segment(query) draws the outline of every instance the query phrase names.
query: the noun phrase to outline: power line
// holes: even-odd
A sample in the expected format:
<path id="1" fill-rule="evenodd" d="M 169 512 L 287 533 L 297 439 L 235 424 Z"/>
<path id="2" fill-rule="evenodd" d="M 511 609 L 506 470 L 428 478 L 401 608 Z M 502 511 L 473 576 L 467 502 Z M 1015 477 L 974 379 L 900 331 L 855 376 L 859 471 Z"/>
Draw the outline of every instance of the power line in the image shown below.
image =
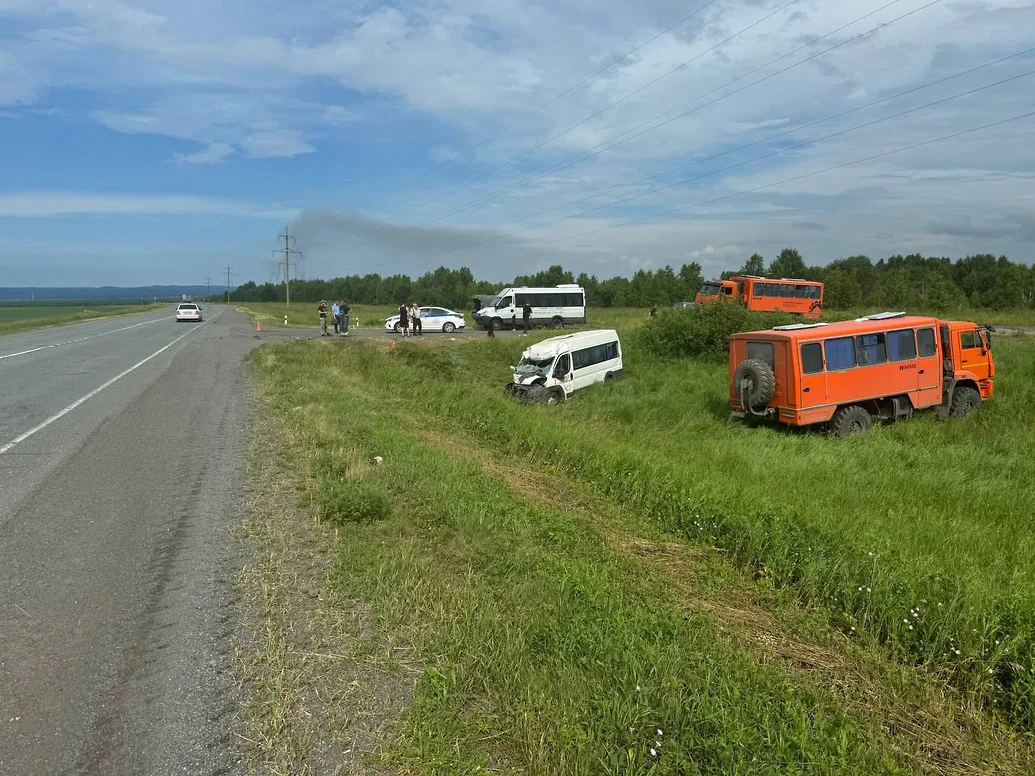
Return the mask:
<path id="1" fill-rule="evenodd" d="M 232 271 L 232 267 L 228 265 L 225 269 L 227 274 L 226 292 L 227 294 L 227 302 L 229 305 L 230 299 L 231 274 L 235 274 Z"/>
<path id="2" fill-rule="evenodd" d="M 800 0 L 790 0 L 788 2 L 706 50 L 657 77 L 564 130 L 552 136 L 496 167 L 413 208 L 403 211 L 403 214 L 418 210 L 487 177 L 538 150 L 553 141 L 569 133 L 587 122 L 631 98 L 721 47 L 798 2 Z"/>
<path id="3" fill-rule="evenodd" d="M 279 253 L 283 253 L 284 259 L 283 258 L 286 299 L 286 307 L 290 307 L 290 267 L 294 262 L 289 261 L 292 255 L 302 256 L 302 252 L 291 248 L 290 245 L 295 238 L 290 236 L 288 227 L 286 225 L 284 234 L 278 235 L 278 238 L 284 240 L 284 247 L 271 250 L 274 254 Z"/>
<path id="4" fill-rule="evenodd" d="M 426 178 L 497 138 L 519 124 L 540 112 L 562 98 L 570 94 L 619 63 L 627 59 L 652 43 L 659 38 L 685 23 L 708 8 L 716 4 L 720 0 L 712 0 L 681 18 L 646 41 L 613 60 L 587 77 L 528 112 L 493 134 L 405 184 L 370 201 L 367 206 L 374 204 Z"/>
<path id="5" fill-rule="evenodd" d="M 777 156 L 897 118 L 936 106 L 1030 76 L 1035 74 L 1034 69 L 1001 80 L 946 97 L 820 137 L 815 138 L 725 167 L 642 192 L 584 211 L 535 225 L 419 256 L 412 260 L 420 260 L 532 231 L 621 205 L 637 199 Z M 812 126 L 826 122 L 974 72 L 1035 51 L 1033 48 L 931 82 L 810 123 L 694 162 L 684 166 L 667 170 L 636 182 L 615 187 L 609 191 L 633 186 L 678 170 L 691 168 L 705 162 L 774 140 Z M 567 204 L 526 217 L 518 221 L 562 209 L 576 203 Z"/>
<path id="6" fill-rule="evenodd" d="M 437 217 L 422 221 L 389 235 L 401 234 L 439 221 L 494 199 L 503 194 L 526 186 L 562 170 L 569 168 L 625 143 L 656 130 L 676 120 L 715 104 L 743 91 L 869 35 L 884 27 L 888 26 L 937 4 L 943 0 L 931 0 L 924 5 L 856 35 L 773 73 L 685 112 L 671 117 L 652 127 L 612 143 L 612 141 L 662 118 L 668 114 L 736 82 L 840 31 L 901 1 L 892 0 L 883 6 L 860 17 L 772 61 L 707 92 L 680 106 L 657 116 L 617 135 L 581 154 L 577 154 L 539 174 L 506 186 L 480 199 L 469 202 Z"/>

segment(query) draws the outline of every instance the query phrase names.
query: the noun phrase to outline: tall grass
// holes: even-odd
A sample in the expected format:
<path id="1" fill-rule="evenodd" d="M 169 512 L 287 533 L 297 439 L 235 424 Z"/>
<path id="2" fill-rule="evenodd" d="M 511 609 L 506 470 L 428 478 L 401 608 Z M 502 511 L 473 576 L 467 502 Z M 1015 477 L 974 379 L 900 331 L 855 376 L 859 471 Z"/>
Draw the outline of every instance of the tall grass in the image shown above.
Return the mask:
<path id="1" fill-rule="evenodd" d="M 998 393 L 974 418 L 941 423 L 931 414 L 885 427 L 865 437 L 836 441 L 821 433 L 747 427 L 729 420 L 724 366 L 689 360 L 659 360 L 630 339 L 626 350 L 628 379 L 617 386 L 601 386 L 557 408 L 529 408 L 508 402 L 499 390 L 522 345 L 504 340 L 480 341 L 455 352 L 405 348 L 395 356 L 369 352 L 355 366 L 359 374 L 391 393 L 408 397 L 444 424 L 532 465 L 565 474 L 610 500 L 698 541 L 721 546 L 734 562 L 793 590 L 803 600 L 823 604 L 834 624 L 851 636 L 876 639 L 906 659 L 941 671 L 957 685 L 1028 730 L 1035 728 L 1035 483 L 1035 426 L 1030 409 L 1035 401 L 1035 342 L 1024 337 L 997 339 Z"/>
<path id="2" fill-rule="evenodd" d="M 429 405 L 448 413 L 456 405 L 419 394 L 429 388 L 462 386 L 476 360 L 496 361 L 508 351 L 492 344 L 476 351 L 442 352 L 402 344 L 394 356 L 371 347 L 321 347 L 315 342 L 265 347 L 254 356 L 266 377 L 265 397 L 279 412 L 310 468 L 318 512 L 343 526 L 335 583 L 343 593 L 373 603 L 381 626 L 406 639 L 424 663 L 401 739 L 392 751 L 392 763 L 404 772 L 438 773 L 645 774 L 778 774 L 804 772 L 910 773 L 919 770 L 891 744 L 878 720 L 847 714 L 830 692 L 799 682 L 779 666 L 767 666 L 732 646 L 704 613 L 687 609 L 665 577 L 611 551 L 588 516 L 566 505 L 567 492 L 525 498 L 483 468 L 481 455 L 465 455 L 453 442 L 434 438 L 434 429 L 448 424 L 428 413 Z M 511 406 L 492 402 L 485 413 L 464 418 L 498 444 L 517 445 L 527 427 L 496 426 L 497 411 Z"/>

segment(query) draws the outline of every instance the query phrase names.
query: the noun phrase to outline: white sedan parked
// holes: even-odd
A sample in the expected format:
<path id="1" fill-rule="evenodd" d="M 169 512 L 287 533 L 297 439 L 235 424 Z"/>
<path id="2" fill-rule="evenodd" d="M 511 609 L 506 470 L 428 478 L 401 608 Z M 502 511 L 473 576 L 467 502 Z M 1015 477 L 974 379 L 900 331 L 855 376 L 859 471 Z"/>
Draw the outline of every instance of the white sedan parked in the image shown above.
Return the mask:
<path id="1" fill-rule="evenodd" d="M 422 331 L 440 331 L 448 334 L 460 329 L 465 329 L 466 325 L 463 314 L 440 307 L 423 307 L 421 313 Z M 398 314 L 385 318 L 385 330 L 392 331 L 398 334 L 402 332 Z"/>
<path id="2" fill-rule="evenodd" d="M 177 307 L 175 315 L 176 321 L 185 321 L 202 322 L 202 311 L 199 305 L 192 303 L 182 303 Z"/>

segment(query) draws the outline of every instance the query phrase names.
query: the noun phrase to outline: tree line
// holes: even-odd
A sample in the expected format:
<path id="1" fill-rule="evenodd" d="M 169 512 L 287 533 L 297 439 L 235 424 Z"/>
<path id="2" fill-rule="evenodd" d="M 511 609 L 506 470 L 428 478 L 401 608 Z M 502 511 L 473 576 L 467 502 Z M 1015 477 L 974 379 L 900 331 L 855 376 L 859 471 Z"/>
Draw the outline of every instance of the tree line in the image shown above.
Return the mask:
<path id="1" fill-rule="evenodd" d="M 723 279 L 741 274 L 771 277 L 790 277 L 824 282 L 826 307 L 833 309 L 877 308 L 886 309 L 922 309 L 937 312 L 976 308 L 1011 309 L 1035 307 L 1035 268 L 990 254 L 971 255 L 954 261 L 947 257 L 893 256 L 875 261 L 862 255 L 838 259 L 825 266 L 807 266 L 797 249 L 785 248 L 767 265 L 764 257 L 755 252 L 739 269 L 722 273 Z M 558 265 L 530 275 L 520 275 L 507 285 L 477 280 L 469 268 L 450 269 L 443 266 L 413 279 L 406 275 L 355 275 L 324 280 L 293 280 L 290 287 L 293 301 L 347 300 L 350 304 L 394 305 L 415 300 L 425 305 L 434 304 L 465 310 L 475 295 L 491 295 L 504 286 L 550 286 L 574 282 L 586 289 L 588 305 L 602 307 L 639 307 L 662 306 L 693 299 L 705 279 L 700 265 L 693 261 L 675 270 L 670 265 L 653 271 L 640 269 L 630 277 L 618 276 L 603 280 L 583 272 L 577 276 Z M 274 302 L 284 300 L 284 284 L 247 282 L 230 293 L 233 302 Z"/>

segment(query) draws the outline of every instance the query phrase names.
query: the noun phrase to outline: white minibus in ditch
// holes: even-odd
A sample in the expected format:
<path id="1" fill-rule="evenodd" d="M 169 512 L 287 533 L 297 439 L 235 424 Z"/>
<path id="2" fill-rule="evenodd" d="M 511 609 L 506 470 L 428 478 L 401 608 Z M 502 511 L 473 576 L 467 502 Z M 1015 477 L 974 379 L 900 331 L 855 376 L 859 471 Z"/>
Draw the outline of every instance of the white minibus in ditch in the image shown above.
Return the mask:
<path id="1" fill-rule="evenodd" d="M 616 330 L 593 330 L 550 338 L 531 346 L 525 351 L 519 364 L 515 367 L 512 381 L 507 386 L 508 393 L 524 399 L 556 404 L 595 383 L 621 379 L 624 371 L 620 341 Z"/>

